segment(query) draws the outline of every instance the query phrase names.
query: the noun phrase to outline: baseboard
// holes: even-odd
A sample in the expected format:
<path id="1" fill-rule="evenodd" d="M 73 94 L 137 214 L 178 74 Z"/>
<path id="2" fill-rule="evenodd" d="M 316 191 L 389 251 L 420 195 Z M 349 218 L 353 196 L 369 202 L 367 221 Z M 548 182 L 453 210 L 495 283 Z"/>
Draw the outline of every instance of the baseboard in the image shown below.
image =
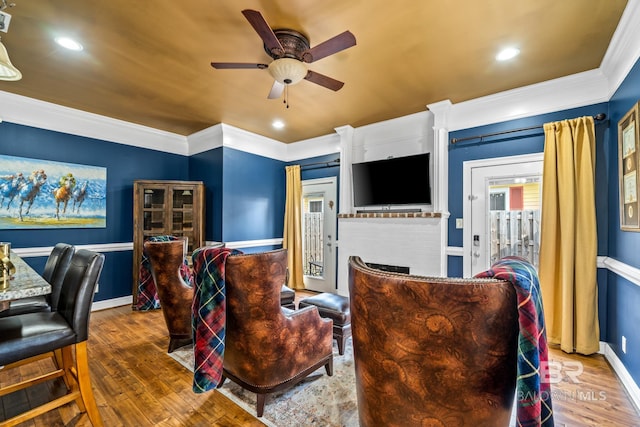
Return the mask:
<path id="1" fill-rule="evenodd" d="M 111 299 L 93 302 L 92 307 L 92 311 L 96 311 L 118 307 L 126 305 L 132 305 L 133 301 L 133 297 L 130 295 L 127 296 Z"/>
<path id="2" fill-rule="evenodd" d="M 601 348 L 603 348 L 603 353 L 605 357 L 622 383 L 627 393 L 637 412 L 640 413 L 640 389 L 633 379 L 628 371 L 622 362 L 608 343 L 601 343 Z"/>

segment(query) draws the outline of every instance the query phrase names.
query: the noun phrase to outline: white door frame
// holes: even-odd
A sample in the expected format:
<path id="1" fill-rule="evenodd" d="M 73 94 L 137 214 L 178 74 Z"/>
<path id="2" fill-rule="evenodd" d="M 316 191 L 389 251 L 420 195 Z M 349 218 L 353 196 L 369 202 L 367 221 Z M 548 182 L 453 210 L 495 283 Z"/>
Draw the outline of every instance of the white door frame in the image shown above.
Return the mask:
<path id="1" fill-rule="evenodd" d="M 490 167 L 513 164 L 542 161 L 544 154 L 542 152 L 530 154 L 467 161 L 463 162 L 463 219 L 464 224 L 463 235 L 463 277 L 471 277 L 471 271 L 472 241 L 471 218 L 472 209 L 471 204 L 471 190 L 472 186 L 471 177 L 473 168 L 486 167 Z"/>

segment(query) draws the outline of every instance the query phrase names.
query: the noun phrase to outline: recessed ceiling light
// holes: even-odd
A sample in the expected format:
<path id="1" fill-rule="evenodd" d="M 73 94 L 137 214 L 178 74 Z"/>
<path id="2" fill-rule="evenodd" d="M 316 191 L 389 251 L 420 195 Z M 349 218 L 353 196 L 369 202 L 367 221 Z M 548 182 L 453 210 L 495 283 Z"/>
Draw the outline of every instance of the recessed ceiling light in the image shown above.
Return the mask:
<path id="1" fill-rule="evenodd" d="M 496 56 L 496 60 L 501 61 L 505 61 L 511 59 L 515 57 L 520 53 L 519 49 L 512 47 L 508 47 L 510 48 L 506 48 L 499 52 Z"/>
<path id="2" fill-rule="evenodd" d="M 285 126 L 284 122 L 280 120 L 275 120 L 274 122 L 273 120 L 272 126 L 276 129 L 283 129 Z"/>
<path id="3" fill-rule="evenodd" d="M 55 38 L 56 43 L 57 43 L 63 47 L 70 50 L 79 51 L 83 50 L 83 46 L 78 42 L 70 38 L 66 37 L 59 37 Z"/>

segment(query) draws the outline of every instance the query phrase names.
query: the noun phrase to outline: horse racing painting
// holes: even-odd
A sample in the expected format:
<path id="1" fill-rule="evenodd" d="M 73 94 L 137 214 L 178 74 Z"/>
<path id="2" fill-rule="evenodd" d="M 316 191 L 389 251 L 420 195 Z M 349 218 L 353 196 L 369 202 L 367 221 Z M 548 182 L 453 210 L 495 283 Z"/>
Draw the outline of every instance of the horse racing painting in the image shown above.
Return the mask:
<path id="1" fill-rule="evenodd" d="M 106 168 L 100 167 L 18 157 L 0 155 L 0 229 L 51 228 L 106 228 Z"/>

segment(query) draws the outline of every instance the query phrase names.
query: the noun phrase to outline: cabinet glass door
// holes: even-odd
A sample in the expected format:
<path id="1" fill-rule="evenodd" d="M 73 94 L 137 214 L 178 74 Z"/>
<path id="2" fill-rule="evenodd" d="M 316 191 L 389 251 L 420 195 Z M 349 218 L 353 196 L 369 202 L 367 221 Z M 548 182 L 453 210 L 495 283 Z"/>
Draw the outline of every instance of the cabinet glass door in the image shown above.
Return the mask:
<path id="1" fill-rule="evenodd" d="M 181 188 L 177 187 L 173 189 L 172 202 L 172 220 L 173 234 L 177 236 L 183 236 L 188 238 L 187 252 L 191 253 L 194 248 L 193 246 L 195 238 L 194 233 L 193 219 L 194 199 L 193 190 L 190 188 Z"/>
<path id="2" fill-rule="evenodd" d="M 165 212 L 165 190 L 161 188 L 148 188 L 144 190 L 143 209 L 143 229 L 146 235 L 155 235 L 164 233 Z"/>

